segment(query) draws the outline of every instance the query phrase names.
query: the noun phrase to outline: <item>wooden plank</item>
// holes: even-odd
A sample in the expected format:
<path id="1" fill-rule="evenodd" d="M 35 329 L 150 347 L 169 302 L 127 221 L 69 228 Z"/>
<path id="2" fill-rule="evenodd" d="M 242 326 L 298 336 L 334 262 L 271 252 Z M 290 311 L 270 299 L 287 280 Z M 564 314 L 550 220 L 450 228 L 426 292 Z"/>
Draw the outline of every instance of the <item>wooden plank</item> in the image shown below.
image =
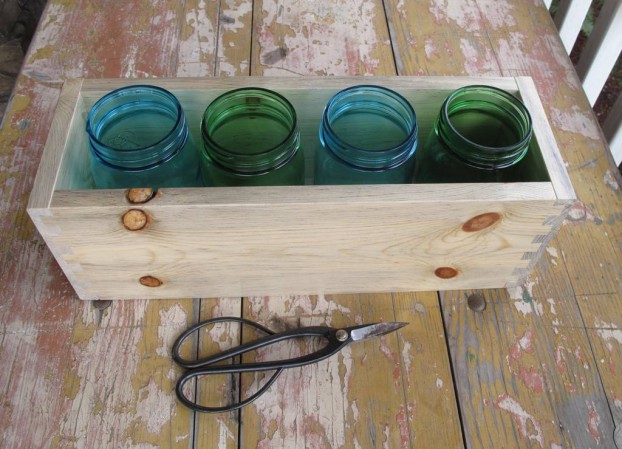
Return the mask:
<path id="1" fill-rule="evenodd" d="M 392 75 L 396 74 L 382 2 L 378 0 L 366 0 L 327 2 L 309 2 L 302 0 L 294 0 L 285 4 L 274 0 L 262 0 L 254 3 L 253 19 L 254 37 L 253 41 L 251 74 L 267 76 L 310 75 Z"/>
<path id="2" fill-rule="evenodd" d="M 177 402 L 173 393 L 174 383 L 181 370 L 173 364 L 170 351 L 174 340 L 192 321 L 193 301 L 187 300 L 178 302 L 166 301 L 162 302 L 154 301 L 115 302 L 102 312 L 88 303 L 83 303 L 74 325 L 67 371 L 63 380 L 62 411 L 58 432 L 52 439 L 51 448 L 78 447 L 117 447 L 137 445 L 149 445 L 173 448 L 186 448 L 192 440 L 192 414 Z"/>
<path id="3" fill-rule="evenodd" d="M 622 295 L 617 294 L 599 295 L 582 296 L 578 298 L 578 303 L 581 310 L 601 379 L 609 400 L 609 404 L 616 426 L 622 425 L 622 384 L 620 380 L 620 372 L 622 372 Z"/>
<path id="4" fill-rule="evenodd" d="M 532 278 L 513 299 L 500 291 L 483 292 L 488 307 L 480 314 L 468 309 L 466 299 L 471 292 L 447 292 L 442 295 L 443 307 L 465 434 L 469 447 L 602 447 L 615 448 L 612 438 L 614 427 L 587 336 L 582 328 L 574 297 L 541 297 Z"/>
<path id="5" fill-rule="evenodd" d="M 192 445 L 187 447 L 202 448 L 234 449 L 243 447 L 239 438 L 239 432 L 240 420 L 238 411 L 224 413 L 212 414 L 194 413 L 194 436 Z M 230 403 L 231 397 L 238 398 L 240 385 L 238 377 L 226 376 L 214 376 L 208 379 L 201 380 L 198 387 L 197 402 L 208 406 L 222 406 Z M 201 358 L 230 348 L 239 345 L 241 341 L 241 328 L 236 322 L 231 324 L 215 325 L 207 329 L 198 336 L 199 347 L 197 353 Z M 200 316 L 196 317 L 202 321 L 212 318 L 227 316 L 240 317 L 242 312 L 242 298 L 224 298 L 212 299 L 206 298 L 201 300 Z"/>
<path id="6" fill-rule="evenodd" d="M 382 321 L 405 320 L 411 324 L 396 333 L 346 347 L 339 354 L 319 363 L 285 371 L 268 392 L 242 411 L 241 419 L 244 424 L 242 439 L 243 447 L 415 447 L 461 447 L 462 442 L 437 298 L 433 293 L 399 295 L 394 298 L 391 294 L 325 296 L 263 297 L 248 298 L 244 316 L 276 330 L 281 330 L 310 325 L 346 326 Z M 271 351 L 258 351 L 257 359 L 294 356 L 305 353 L 318 346 L 318 342 L 283 344 Z M 242 378 L 242 390 L 246 393 L 253 391 L 260 382 L 260 376 L 249 375 Z M 441 418 L 445 424 L 444 432 L 429 432 L 430 425 Z"/>

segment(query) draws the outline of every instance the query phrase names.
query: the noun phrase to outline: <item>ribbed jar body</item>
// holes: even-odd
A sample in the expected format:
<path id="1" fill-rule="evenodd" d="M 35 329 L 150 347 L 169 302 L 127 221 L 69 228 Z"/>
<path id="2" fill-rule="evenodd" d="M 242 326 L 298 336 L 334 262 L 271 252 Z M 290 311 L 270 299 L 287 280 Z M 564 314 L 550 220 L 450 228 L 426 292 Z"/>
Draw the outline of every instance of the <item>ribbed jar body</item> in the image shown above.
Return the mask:
<path id="1" fill-rule="evenodd" d="M 103 189 L 138 187 L 191 187 L 201 185 L 197 150 L 189 131 L 184 111 L 175 96 L 163 89 L 153 86 L 139 85 L 121 88 L 109 93 L 96 102 L 89 112 L 86 128 L 89 138 L 92 161 L 92 173 L 96 188 Z"/>
<path id="2" fill-rule="evenodd" d="M 469 86 L 455 90 L 445 101 L 427 140 L 416 156 L 416 183 L 485 182 L 506 182 L 519 181 L 527 175 L 520 172 L 526 168 L 520 164 L 527 153 L 532 136 L 532 121 L 529 113 L 521 101 L 505 91 L 489 86 Z"/>
<path id="3" fill-rule="evenodd" d="M 314 184 L 389 184 L 408 183 L 412 181 L 414 156 L 417 146 L 417 135 L 418 131 L 416 115 L 408 101 L 396 92 L 379 86 L 361 85 L 343 90 L 335 95 L 325 107 L 319 131 L 320 146 L 315 155 Z"/>
<path id="4" fill-rule="evenodd" d="M 300 137 L 295 110 L 289 101 L 278 93 L 263 88 L 243 88 L 225 93 L 216 99 L 207 107 L 201 123 L 202 147 L 201 168 L 204 184 L 208 186 L 267 186 L 304 184 L 304 157 L 300 148 Z"/>

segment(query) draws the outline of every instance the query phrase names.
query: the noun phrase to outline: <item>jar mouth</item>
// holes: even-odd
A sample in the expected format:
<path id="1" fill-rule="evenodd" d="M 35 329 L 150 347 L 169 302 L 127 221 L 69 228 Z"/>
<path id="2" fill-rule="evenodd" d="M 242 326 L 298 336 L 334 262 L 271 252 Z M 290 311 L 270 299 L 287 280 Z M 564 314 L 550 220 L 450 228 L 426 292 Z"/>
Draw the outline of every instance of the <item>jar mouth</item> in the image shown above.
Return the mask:
<path id="1" fill-rule="evenodd" d="M 146 85 L 137 85 L 133 86 L 126 86 L 107 93 L 94 104 L 88 114 L 86 125 L 86 130 L 92 143 L 100 147 L 105 147 L 114 151 L 127 152 L 139 152 L 152 149 L 165 143 L 179 128 L 185 118 L 181 105 L 175 96 L 167 90 L 156 86 Z M 131 110 L 140 111 L 140 104 L 148 101 L 156 102 L 162 110 L 176 115 L 175 121 L 172 127 L 164 131 L 164 135 L 153 142 L 142 145 L 136 145 L 132 148 L 126 148 L 102 141 L 101 134 L 104 129 L 104 125 L 118 114 Z M 123 98 L 129 100 L 118 106 L 112 104 Z"/>
<path id="2" fill-rule="evenodd" d="M 386 87 L 371 85 L 355 85 L 340 91 L 329 100 L 323 112 L 320 130 L 320 140 L 323 146 L 329 150 L 339 159 L 355 168 L 367 170 L 386 170 L 401 164 L 416 151 L 418 128 L 416 114 L 412 106 L 402 95 Z M 364 145 L 365 136 L 358 133 L 355 127 L 352 133 L 345 135 L 344 131 L 348 124 L 339 130 L 338 122 L 356 114 L 369 115 L 364 119 L 371 125 L 367 131 L 372 133 L 384 126 L 384 130 L 375 134 L 378 139 L 372 146 Z M 365 127 L 364 123 L 357 126 Z M 386 139 L 380 143 L 380 138 Z"/>
<path id="3" fill-rule="evenodd" d="M 469 165 L 479 168 L 494 169 L 507 167 L 521 160 L 527 152 L 533 134 L 531 116 L 522 102 L 510 93 L 492 86 L 473 85 L 457 89 L 448 96 L 443 105 L 435 126 L 435 131 L 453 154 Z M 479 123 L 475 120 L 472 127 L 466 127 L 464 123 L 459 123 L 462 114 L 478 114 Z M 486 129 L 486 120 L 496 123 L 497 130 Z M 493 137 L 499 141 L 497 145 L 489 141 Z"/>
<path id="4" fill-rule="evenodd" d="M 271 90 L 257 87 L 245 87 L 226 92 L 211 102 L 204 112 L 201 122 L 201 131 L 204 155 L 222 167 L 236 173 L 252 175 L 258 174 L 278 168 L 289 161 L 295 154 L 299 146 L 299 134 L 297 122 L 297 115 L 293 106 L 284 96 Z"/>

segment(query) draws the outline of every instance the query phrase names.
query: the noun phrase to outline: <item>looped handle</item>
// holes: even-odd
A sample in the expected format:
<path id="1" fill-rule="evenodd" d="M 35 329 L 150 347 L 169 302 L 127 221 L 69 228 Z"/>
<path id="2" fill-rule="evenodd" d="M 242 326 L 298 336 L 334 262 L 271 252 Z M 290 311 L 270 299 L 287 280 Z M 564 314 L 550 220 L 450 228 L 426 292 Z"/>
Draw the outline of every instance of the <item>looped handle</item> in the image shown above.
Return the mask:
<path id="1" fill-rule="evenodd" d="M 236 317 L 217 317 L 199 323 L 191 327 L 179 336 L 175 342 L 172 349 L 172 358 L 177 364 L 185 368 L 192 369 L 221 361 L 236 355 L 235 350 L 225 351 L 215 356 L 211 356 L 198 360 L 188 360 L 183 358 L 180 354 L 180 349 L 182 345 L 194 332 L 211 325 L 222 322 L 236 322 L 248 325 L 270 335 L 274 335 L 275 332 L 259 324 L 244 318 Z"/>
<path id="2" fill-rule="evenodd" d="M 238 402 L 228 405 L 215 407 L 205 406 L 191 400 L 186 397 L 183 392 L 183 388 L 187 382 L 194 378 L 201 376 L 208 376 L 210 373 L 200 369 L 187 371 L 186 373 L 181 376 L 176 385 L 176 394 L 179 400 L 187 407 L 194 411 L 208 413 L 216 413 L 227 412 L 237 410 L 253 402 L 266 391 L 268 390 L 284 369 L 279 367 L 266 383 L 255 393 L 251 396 Z"/>

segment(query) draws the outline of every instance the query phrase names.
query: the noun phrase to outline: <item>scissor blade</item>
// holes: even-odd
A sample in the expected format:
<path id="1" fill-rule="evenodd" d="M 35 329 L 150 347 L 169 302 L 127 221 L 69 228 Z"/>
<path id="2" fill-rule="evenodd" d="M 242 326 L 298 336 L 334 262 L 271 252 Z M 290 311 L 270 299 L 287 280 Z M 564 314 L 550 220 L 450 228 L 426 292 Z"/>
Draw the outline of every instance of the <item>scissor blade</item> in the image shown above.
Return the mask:
<path id="1" fill-rule="evenodd" d="M 404 322 L 387 322 L 385 323 L 377 323 L 355 329 L 350 332 L 351 339 L 356 342 L 370 338 L 381 336 L 395 331 L 402 327 L 403 327 L 410 323 Z"/>

